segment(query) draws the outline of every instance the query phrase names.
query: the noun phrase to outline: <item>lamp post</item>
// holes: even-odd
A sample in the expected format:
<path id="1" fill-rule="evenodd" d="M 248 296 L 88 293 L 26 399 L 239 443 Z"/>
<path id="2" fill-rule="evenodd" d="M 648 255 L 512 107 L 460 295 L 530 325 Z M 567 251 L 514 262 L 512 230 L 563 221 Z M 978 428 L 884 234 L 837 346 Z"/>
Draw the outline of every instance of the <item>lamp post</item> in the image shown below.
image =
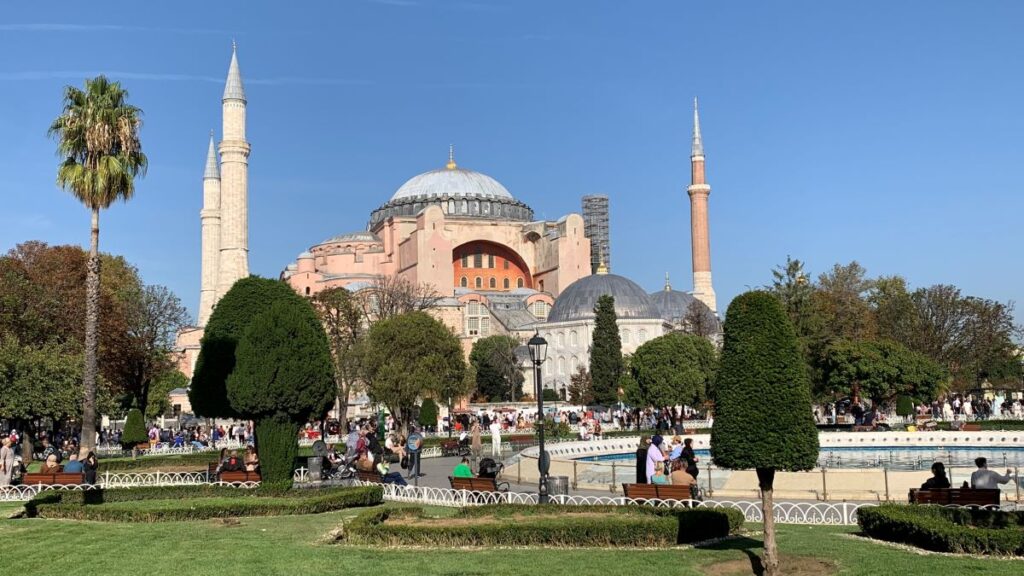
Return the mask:
<path id="1" fill-rule="evenodd" d="M 547 481 L 549 469 L 549 459 L 545 449 L 545 424 L 543 406 L 543 390 L 540 365 L 546 360 L 547 343 L 545 339 L 540 336 L 538 331 L 527 343 L 529 355 L 534 367 L 535 392 L 538 409 L 537 421 L 539 440 L 539 454 L 538 458 L 539 478 L 538 504 L 547 504 L 549 500 Z"/>

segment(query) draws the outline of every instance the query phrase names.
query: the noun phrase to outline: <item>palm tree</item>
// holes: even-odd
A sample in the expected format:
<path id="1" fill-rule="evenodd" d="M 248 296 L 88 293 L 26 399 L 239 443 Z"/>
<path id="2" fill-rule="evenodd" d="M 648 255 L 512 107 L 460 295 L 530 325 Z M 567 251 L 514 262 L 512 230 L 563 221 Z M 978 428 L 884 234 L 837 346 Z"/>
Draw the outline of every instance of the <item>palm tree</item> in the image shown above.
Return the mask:
<path id="1" fill-rule="evenodd" d="M 82 428 L 80 441 L 83 448 L 94 448 L 96 436 L 96 392 L 100 282 L 99 233 L 99 211 L 108 207 L 118 199 L 126 201 L 134 195 L 135 177 L 145 173 L 148 163 L 142 151 L 138 133 L 141 123 L 142 110 L 125 102 L 128 94 L 118 82 L 111 82 L 103 75 L 85 81 L 84 91 L 72 86 L 65 87 L 62 113 L 50 126 L 48 134 L 56 139 L 58 156 L 65 158 L 58 168 L 57 185 L 71 193 L 91 211 L 91 238 L 86 281 L 86 320 L 83 380 Z"/>

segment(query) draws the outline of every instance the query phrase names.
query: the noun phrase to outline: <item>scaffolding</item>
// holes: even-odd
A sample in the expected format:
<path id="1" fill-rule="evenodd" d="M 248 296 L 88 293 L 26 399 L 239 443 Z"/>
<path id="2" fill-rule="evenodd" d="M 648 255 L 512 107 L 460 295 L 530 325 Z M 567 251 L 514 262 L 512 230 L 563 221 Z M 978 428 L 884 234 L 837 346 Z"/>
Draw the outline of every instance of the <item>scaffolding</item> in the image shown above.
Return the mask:
<path id="1" fill-rule="evenodd" d="M 609 230 L 609 200 L 607 195 L 588 195 L 582 197 L 582 207 L 585 224 L 585 236 L 591 240 L 591 273 L 597 273 L 599 267 L 603 264 L 606 269 L 611 270 Z"/>

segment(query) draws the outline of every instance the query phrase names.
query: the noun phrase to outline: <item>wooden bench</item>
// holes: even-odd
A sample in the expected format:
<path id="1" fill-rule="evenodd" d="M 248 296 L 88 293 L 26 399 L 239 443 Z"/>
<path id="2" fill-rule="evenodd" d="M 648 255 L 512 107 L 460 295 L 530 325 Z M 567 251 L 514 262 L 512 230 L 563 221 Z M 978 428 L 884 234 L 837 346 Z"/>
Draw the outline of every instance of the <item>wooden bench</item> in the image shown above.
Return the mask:
<path id="1" fill-rule="evenodd" d="M 964 432 L 969 431 L 982 431 L 981 423 L 965 423 L 960 427 L 960 431 Z"/>
<path id="2" fill-rule="evenodd" d="M 221 471 L 217 481 L 229 483 L 254 482 L 261 482 L 260 472 L 251 472 L 242 470 L 244 471 Z"/>
<path id="3" fill-rule="evenodd" d="M 967 506 L 999 506 L 1001 491 L 997 489 L 986 489 L 959 488 L 955 489 L 935 489 L 931 490 L 911 489 L 909 493 L 909 503 L 920 504 L 954 505 Z"/>
<path id="4" fill-rule="evenodd" d="M 357 479 L 363 482 L 382 483 L 380 473 L 375 470 L 371 471 L 357 470 L 356 475 Z"/>
<path id="5" fill-rule="evenodd" d="M 478 492 L 506 492 L 510 489 L 508 483 L 500 482 L 493 478 L 465 477 L 450 477 L 449 478 L 451 488 L 455 490 L 464 490 Z"/>
<path id="6" fill-rule="evenodd" d="M 637 500 L 670 500 L 683 501 L 697 499 L 692 486 L 679 485 L 647 484 L 632 484 L 622 483 L 623 492 L 626 497 Z"/>
<path id="7" fill-rule="evenodd" d="M 47 485 L 75 485 L 84 484 L 84 473 L 71 473 L 59 472 L 54 474 L 40 473 L 27 473 L 22 476 L 22 483 L 25 485 L 36 485 L 40 484 Z"/>

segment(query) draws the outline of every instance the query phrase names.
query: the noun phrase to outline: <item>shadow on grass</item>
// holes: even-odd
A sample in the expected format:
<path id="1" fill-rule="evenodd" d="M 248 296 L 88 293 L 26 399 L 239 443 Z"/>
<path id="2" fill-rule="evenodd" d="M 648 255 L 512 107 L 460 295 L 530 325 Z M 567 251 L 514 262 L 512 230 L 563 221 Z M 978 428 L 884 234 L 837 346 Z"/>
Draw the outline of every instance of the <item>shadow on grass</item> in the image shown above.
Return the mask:
<path id="1" fill-rule="evenodd" d="M 726 539 L 716 543 L 704 546 L 700 546 L 700 549 L 708 550 L 723 551 L 737 550 L 743 552 L 747 557 L 750 563 L 751 573 L 757 576 L 762 576 L 764 573 L 764 567 L 760 556 L 764 542 L 747 537 L 739 537 L 737 538 Z"/>

